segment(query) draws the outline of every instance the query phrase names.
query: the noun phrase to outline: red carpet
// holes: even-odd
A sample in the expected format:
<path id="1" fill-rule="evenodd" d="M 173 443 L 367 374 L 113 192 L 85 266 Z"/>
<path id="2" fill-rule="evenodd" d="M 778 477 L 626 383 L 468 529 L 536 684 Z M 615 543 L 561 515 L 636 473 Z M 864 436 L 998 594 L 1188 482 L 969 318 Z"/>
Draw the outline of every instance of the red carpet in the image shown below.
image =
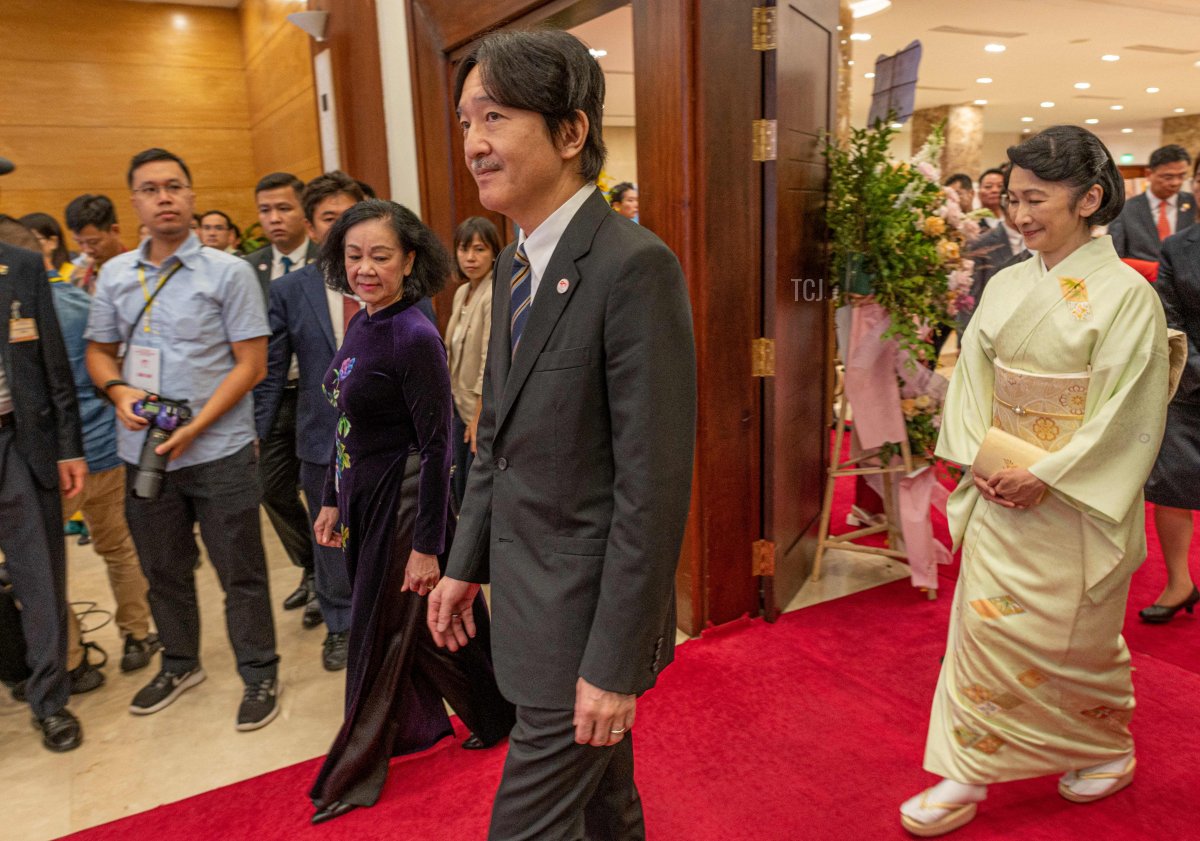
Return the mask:
<path id="1" fill-rule="evenodd" d="M 897 819 L 897 804 L 933 780 L 920 767 L 927 717 L 943 645 L 954 580 L 946 578 L 940 599 L 930 603 L 904 580 L 788 615 L 772 626 L 757 620 L 731 623 L 681 647 L 677 661 L 639 705 L 637 778 L 645 801 L 648 835 L 654 841 L 835 841 L 908 838 Z M 1200 766 L 1193 756 L 1200 720 L 1200 619 L 1184 615 L 1166 627 L 1143 626 L 1133 614 L 1156 596 L 1163 579 L 1161 556 L 1152 535 L 1151 557 L 1135 579 L 1126 635 L 1134 654 L 1138 707 L 1134 722 L 1139 760 L 1137 783 L 1114 798 L 1084 807 L 1060 799 L 1053 777 L 995 786 L 974 824 L 951 836 L 966 841 L 1113 841 L 1200 838 L 1195 812 Z M 503 749 L 465 753 L 449 740 L 425 754 L 394 763 L 381 803 L 319 827 L 307 824 L 312 810 L 304 795 L 319 765 L 316 759 L 70 836 L 81 841 L 216 838 L 226 841 L 289 839 L 405 839 L 471 841 L 485 838 L 488 812 L 503 760 Z M 833 522 L 842 523 L 849 503 L 843 500 Z"/>

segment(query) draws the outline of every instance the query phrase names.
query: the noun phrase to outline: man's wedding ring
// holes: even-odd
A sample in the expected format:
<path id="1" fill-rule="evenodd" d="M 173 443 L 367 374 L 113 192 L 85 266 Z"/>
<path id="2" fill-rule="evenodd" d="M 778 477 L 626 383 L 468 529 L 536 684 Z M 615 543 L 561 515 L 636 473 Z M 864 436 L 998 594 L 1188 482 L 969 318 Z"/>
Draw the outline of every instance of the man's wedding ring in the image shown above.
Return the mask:
<path id="1" fill-rule="evenodd" d="M 628 728 L 621 728 L 619 729 L 610 729 L 610 733 L 616 735 L 620 735 L 626 733 Z"/>

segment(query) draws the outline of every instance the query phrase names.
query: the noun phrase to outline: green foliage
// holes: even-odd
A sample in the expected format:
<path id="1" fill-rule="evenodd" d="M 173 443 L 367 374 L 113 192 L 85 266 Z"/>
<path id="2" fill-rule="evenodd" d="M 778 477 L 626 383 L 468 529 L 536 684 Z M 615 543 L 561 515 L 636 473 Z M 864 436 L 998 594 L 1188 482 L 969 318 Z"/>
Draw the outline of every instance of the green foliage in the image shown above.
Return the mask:
<path id="1" fill-rule="evenodd" d="M 256 221 L 244 230 L 240 241 L 237 247 L 244 254 L 249 254 L 266 246 L 269 242 L 262 230 L 261 224 Z"/>

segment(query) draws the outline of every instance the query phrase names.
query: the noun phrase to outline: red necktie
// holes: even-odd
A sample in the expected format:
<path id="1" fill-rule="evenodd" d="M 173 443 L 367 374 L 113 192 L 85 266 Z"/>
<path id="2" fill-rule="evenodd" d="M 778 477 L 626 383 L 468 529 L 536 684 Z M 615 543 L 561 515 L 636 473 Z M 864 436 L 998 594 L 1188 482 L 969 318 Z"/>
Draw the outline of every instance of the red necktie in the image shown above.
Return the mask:
<path id="1" fill-rule="evenodd" d="M 360 305 L 359 301 L 349 296 L 343 295 L 343 308 L 344 330 L 343 337 L 348 329 L 351 320 L 354 315 L 358 313 L 360 309 Z"/>
<path id="2" fill-rule="evenodd" d="M 1157 223 L 1157 229 L 1160 240 L 1164 240 L 1172 234 L 1170 223 L 1167 214 L 1168 204 L 1165 199 L 1160 201 Z"/>

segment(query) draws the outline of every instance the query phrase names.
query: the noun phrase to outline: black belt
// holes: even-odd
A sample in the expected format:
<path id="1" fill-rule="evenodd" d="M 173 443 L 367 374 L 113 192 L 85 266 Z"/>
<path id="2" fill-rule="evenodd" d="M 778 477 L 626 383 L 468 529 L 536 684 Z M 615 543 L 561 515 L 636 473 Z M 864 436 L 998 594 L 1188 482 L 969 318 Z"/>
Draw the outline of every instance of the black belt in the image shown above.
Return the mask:
<path id="1" fill-rule="evenodd" d="M 11 426 L 15 426 L 15 413 L 11 412 L 0 416 L 0 428 L 3 428 Z"/>

